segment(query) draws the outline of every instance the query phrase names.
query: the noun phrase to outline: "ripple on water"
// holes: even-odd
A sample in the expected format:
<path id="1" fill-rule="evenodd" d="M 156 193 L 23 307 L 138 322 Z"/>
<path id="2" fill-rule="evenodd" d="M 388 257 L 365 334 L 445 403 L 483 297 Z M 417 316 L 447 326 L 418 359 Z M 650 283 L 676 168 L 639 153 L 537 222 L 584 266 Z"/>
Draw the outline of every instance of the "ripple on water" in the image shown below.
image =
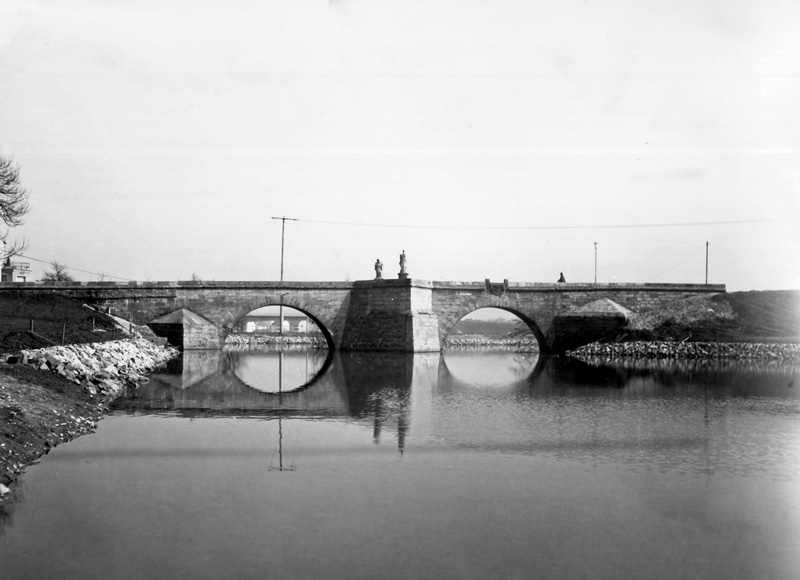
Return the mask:
<path id="1" fill-rule="evenodd" d="M 533 397 L 521 395 L 501 399 L 490 391 L 473 390 L 439 394 L 433 401 L 435 431 L 451 444 L 495 452 L 550 456 L 563 460 L 624 465 L 626 469 L 708 475 L 767 476 L 783 480 L 800 479 L 800 401 L 791 399 L 753 398 L 708 399 L 685 397 L 655 398 L 627 398 L 618 396 L 576 397 Z"/>

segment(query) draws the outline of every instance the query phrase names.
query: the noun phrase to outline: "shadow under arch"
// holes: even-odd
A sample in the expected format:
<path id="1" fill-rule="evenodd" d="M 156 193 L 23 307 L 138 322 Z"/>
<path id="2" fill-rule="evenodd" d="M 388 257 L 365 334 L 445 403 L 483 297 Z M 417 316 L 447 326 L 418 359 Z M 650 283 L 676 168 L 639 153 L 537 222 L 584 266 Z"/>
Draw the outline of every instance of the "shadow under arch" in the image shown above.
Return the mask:
<path id="1" fill-rule="evenodd" d="M 460 310 L 450 317 L 452 322 L 449 321 L 443 329 L 440 338 L 442 345 L 451 334 L 454 327 L 457 323 L 467 316 L 482 309 L 490 308 L 506 312 L 515 316 L 527 326 L 534 336 L 541 349 L 547 344 L 544 335 L 536 321 L 521 311 L 511 306 L 497 304 L 490 300 L 484 304 L 483 301 L 479 301 L 467 307 Z"/>
<path id="2" fill-rule="evenodd" d="M 324 377 L 332 365 L 335 354 L 334 349 L 325 349 L 317 350 L 276 348 L 247 350 L 241 349 L 232 349 L 225 352 L 225 372 L 229 374 L 243 385 L 260 392 L 267 396 L 281 397 L 289 394 L 298 393 L 312 387 Z M 286 353 L 303 354 L 307 357 L 309 353 L 324 355 L 320 365 L 311 377 L 299 382 L 287 382 L 284 389 L 282 369 L 284 356 Z M 248 356 L 263 358 L 274 355 L 278 363 L 278 388 L 272 390 L 263 388 L 263 384 L 259 385 L 258 381 L 244 371 Z"/>
<path id="3" fill-rule="evenodd" d="M 285 308 L 300 312 L 311 320 L 317 327 L 325 339 L 329 351 L 334 351 L 337 347 L 332 332 L 326 323 L 302 305 L 296 303 L 291 299 L 291 294 L 286 294 L 286 299 L 283 303 L 272 300 L 251 302 L 237 309 L 235 313 L 231 316 L 231 321 L 226 326 L 225 338 L 232 335 L 232 329 L 238 325 L 240 321 L 253 312 L 262 308 L 283 306 Z"/>

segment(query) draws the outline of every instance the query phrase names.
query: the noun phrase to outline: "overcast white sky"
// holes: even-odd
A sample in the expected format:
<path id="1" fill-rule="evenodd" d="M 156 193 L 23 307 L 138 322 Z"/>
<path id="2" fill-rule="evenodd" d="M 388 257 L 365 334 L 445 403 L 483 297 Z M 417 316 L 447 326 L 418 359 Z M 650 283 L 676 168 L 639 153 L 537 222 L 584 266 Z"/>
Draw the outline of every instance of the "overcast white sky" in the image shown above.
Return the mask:
<path id="1" fill-rule="evenodd" d="M 28 257 L 67 264 L 79 279 L 180 280 L 196 275 L 208 280 L 277 280 L 280 275 L 281 224 L 273 215 L 300 219 L 286 224 L 285 280 L 371 280 L 376 257 L 384 262 L 384 277 L 396 277 L 399 252 L 406 251 L 410 276 L 423 279 L 554 282 L 562 270 L 568 282 L 592 282 L 597 242 L 598 282 L 704 282 L 705 244 L 709 242 L 709 283 L 726 283 L 729 290 L 800 288 L 800 4 L 794 0 L 592 0 L 549 2 L 526 0 L 469 1 L 269 0 L 0 0 L 0 152 L 18 162 L 33 205 L 25 224 L 10 236 L 29 239 Z M 36 280 L 48 265 L 33 261 Z"/>

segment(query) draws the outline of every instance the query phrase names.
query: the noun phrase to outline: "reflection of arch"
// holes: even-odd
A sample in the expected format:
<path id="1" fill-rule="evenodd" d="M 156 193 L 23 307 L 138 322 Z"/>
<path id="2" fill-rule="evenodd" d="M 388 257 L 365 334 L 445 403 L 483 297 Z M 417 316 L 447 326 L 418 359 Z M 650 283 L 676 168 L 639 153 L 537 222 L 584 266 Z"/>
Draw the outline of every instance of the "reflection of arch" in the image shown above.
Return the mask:
<path id="1" fill-rule="evenodd" d="M 335 349 L 336 345 L 331 331 L 329 327 L 333 324 L 333 320 L 327 322 L 313 313 L 308 306 L 302 303 L 295 297 L 290 294 L 285 294 L 283 302 L 272 299 L 247 302 L 226 314 L 226 323 L 224 327 L 224 340 L 230 332 L 232 328 L 238 324 L 240 320 L 255 310 L 261 308 L 270 306 L 290 308 L 300 312 L 307 316 L 319 329 L 326 341 L 329 350 Z"/>
<path id="2" fill-rule="evenodd" d="M 226 369 L 238 382 L 248 388 L 256 390 L 268 396 L 283 396 L 290 393 L 296 393 L 307 389 L 315 384 L 325 375 L 332 363 L 334 356 L 334 349 L 324 350 L 325 357 L 319 369 L 309 380 L 299 385 L 276 392 L 265 391 L 254 385 L 249 384 L 241 375 L 237 370 L 239 359 L 243 354 L 246 355 L 248 351 L 232 351 L 226 355 Z M 282 351 L 278 350 L 270 351 L 253 351 L 254 354 L 263 354 L 266 352 L 273 352 L 277 354 L 284 352 L 293 352 L 289 349 Z M 309 352 L 305 349 L 297 352 Z M 318 353 L 322 353 L 323 351 L 312 351 Z M 238 356 L 231 356 L 233 352 Z"/>
<path id="3" fill-rule="evenodd" d="M 221 353 L 216 370 L 206 377 L 187 385 L 178 365 L 170 371 L 158 370 L 149 375 L 150 381 L 125 397 L 119 397 L 111 407 L 117 409 L 125 409 L 129 412 L 174 412 L 186 417 L 244 416 L 263 417 L 291 416 L 296 417 L 349 417 L 347 393 L 336 370 L 335 351 L 330 351 L 330 355 L 318 373 L 310 382 L 291 392 L 278 395 L 257 390 L 243 383 L 232 371 L 229 364 L 234 355 L 233 351 Z"/>
<path id="4" fill-rule="evenodd" d="M 593 366 L 576 358 L 555 356 L 540 352 L 537 356 L 536 364 L 529 374 L 507 384 L 506 388 L 521 389 L 528 393 L 535 391 L 541 394 L 554 394 L 561 395 L 572 393 L 576 390 L 597 389 L 621 389 L 626 387 L 633 373 L 627 372 L 619 365 Z M 443 354 L 440 359 L 438 371 L 438 385 L 448 384 L 469 387 L 475 386 L 473 382 L 465 380 L 458 374 L 452 371 L 447 362 L 448 354 Z M 496 354 L 508 356 L 514 353 L 500 351 Z"/>
<path id="5" fill-rule="evenodd" d="M 522 321 L 531 331 L 534 335 L 539 345 L 546 345 L 545 337 L 540 328 L 539 324 L 532 318 L 528 316 L 523 312 L 515 308 L 501 304 L 496 297 L 490 296 L 490 297 L 473 301 L 450 313 L 444 321 L 440 318 L 440 343 L 443 344 L 451 332 L 454 325 L 466 316 L 478 310 L 485 308 L 492 308 L 504 311 L 514 315 Z"/>
<path id="6" fill-rule="evenodd" d="M 537 379 L 543 370 L 545 357 L 539 353 L 516 353 L 505 351 L 500 351 L 492 352 L 483 350 L 480 354 L 481 357 L 496 355 L 501 358 L 513 357 L 515 355 L 531 355 L 536 356 L 536 360 L 529 373 L 504 383 L 501 387 L 515 389 L 522 388 L 526 388 Z M 453 358 L 462 354 L 466 356 L 474 355 L 474 353 L 459 353 L 458 351 L 446 352 L 439 357 L 438 378 L 438 385 L 456 385 L 469 388 L 476 386 L 475 382 L 466 380 L 461 374 L 454 372 L 451 368 L 453 362 Z M 451 365 L 448 365 L 447 358 L 451 358 Z"/>

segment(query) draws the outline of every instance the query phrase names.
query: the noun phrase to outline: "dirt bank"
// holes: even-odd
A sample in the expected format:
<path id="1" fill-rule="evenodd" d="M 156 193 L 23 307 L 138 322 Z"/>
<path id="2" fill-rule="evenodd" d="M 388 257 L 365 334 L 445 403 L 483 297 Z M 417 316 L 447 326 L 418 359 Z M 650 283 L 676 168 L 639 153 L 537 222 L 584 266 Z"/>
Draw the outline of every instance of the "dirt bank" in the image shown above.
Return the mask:
<path id="1" fill-rule="evenodd" d="M 745 343 L 800 343 L 800 291 L 751 291 L 702 296 L 669 304 L 662 308 L 632 314 L 627 327 L 610 342 L 653 341 L 672 341 Z"/>
<path id="2" fill-rule="evenodd" d="M 0 484 L 7 485 L 19 476 L 26 467 L 57 445 L 94 430 L 106 407 L 107 400 L 89 395 L 82 386 L 68 381 L 54 374 L 40 371 L 28 365 L 16 365 L 0 364 Z"/>
<path id="3" fill-rule="evenodd" d="M 54 373 L 38 369 L 29 365 L 0 363 L 0 513 L 4 498 L 8 501 L 13 496 L 8 487 L 27 467 L 52 448 L 81 435 L 92 432 L 101 418 L 110 399 L 102 394 L 92 394 L 86 384 L 77 384 Z M 114 320 L 69 299 L 55 295 L 33 297 L 20 293 L 5 293 L 0 296 L 0 361 L 6 361 L 9 355 L 16 354 L 24 349 L 33 350 L 67 344 L 100 343 L 129 337 L 128 329 L 115 324 Z"/>

